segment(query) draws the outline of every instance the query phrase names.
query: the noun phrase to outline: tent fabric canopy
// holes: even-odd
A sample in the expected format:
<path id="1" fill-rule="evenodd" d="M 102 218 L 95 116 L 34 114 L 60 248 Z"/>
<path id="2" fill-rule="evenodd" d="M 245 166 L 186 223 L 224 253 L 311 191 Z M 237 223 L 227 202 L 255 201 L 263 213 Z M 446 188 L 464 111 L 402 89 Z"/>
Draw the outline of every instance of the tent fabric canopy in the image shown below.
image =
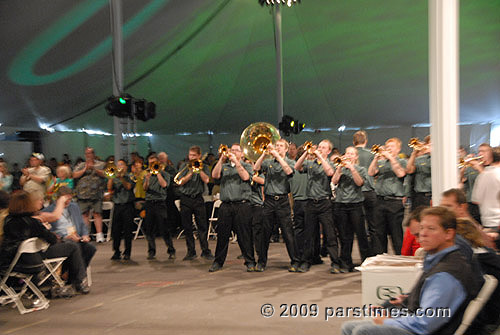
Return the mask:
<path id="1" fill-rule="evenodd" d="M 124 18 L 124 47 L 125 91 L 133 96 L 155 102 L 157 106 L 157 118 L 145 123 L 138 121 L 138 131 L 164 135 L 205 132 L 238 134 L 251 122 L 262 121 L 277 124 L 274 31 L 270 8 L 258 6 L 258 0 L 123 0 Z M 306 123 L 312 129 L 336 128 L 343 123 L 349 127 L 394 126 L 428 123 L 428 38 L 427 1 L 411 1 L 389 0 L 375 3 L 369 0 L 303 0 L 300 5 L 282 8 L 284 88 L 284 112 Z M 42 123 L 60 129 L 99 129 L 113 133 L 113 120 L 104 111 L 104 102 L 112 93 L 112 76 L 109 1 L 105 0 L 70 1 L 66 0 L 21 0 L 0 2 L 1 32 L 4 47 L 0 57 L 1 68 L 0 97 L 3 125 L 38 129 Z M 461 1 L 460 20 L 460 121 L 476 123 L 496 121 L 500 115 L 500 3 L 493 0 Z"/>

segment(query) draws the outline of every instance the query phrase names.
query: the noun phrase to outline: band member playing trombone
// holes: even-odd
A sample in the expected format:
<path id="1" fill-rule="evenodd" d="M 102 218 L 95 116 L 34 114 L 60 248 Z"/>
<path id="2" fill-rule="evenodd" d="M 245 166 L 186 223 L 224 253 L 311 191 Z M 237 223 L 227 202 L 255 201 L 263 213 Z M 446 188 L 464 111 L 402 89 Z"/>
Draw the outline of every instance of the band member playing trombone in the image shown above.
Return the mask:
<path id="1" fill-rule="evenodd" d="M 167 189 L 170 178 L 169 174 L 162 169 L 157 158 L 156 154 L 151 154 L 148 158 L 149 167 L 148 172 L 143 181 L 143 186 L 146 193 L 145 198 L 145 207 L 146 215 L 144 219 L 145 233 L 148 244 L 148 260 L 155 259 L 156 251 L 156 247 L 155 238 L 159 230 L 167 247 L 167 251 L 170 256 L 175 255 L 175 249 L 173 245 L 171 236 L 167 228 L 167 214 L 166 203 Z"/>
<path id="2" fill-rule="evenodd" d="M 194 213 L 197 227 L 200 245 L 202 250 L 201 257 L 212 261 L 214 258 L 208 245 L 207 236 L 208 227 L 207 218 L 204 201 L 202 195 L 204 191 L 204 187 L 209 181 L 209 170 L 208 166 L 201 163 L 201 148 L 198 146 L 193 146 L 189 148 L 188 156 L 189 162 L 180 168 L 178 175 L 176 175 L 176 182 L 179 186 L 178 190 L 180 194 L 180 212 L 182 224 L 184 230 L 187 247 L 187 253 L 183 260 L 192 260 L 196 258 L 196 252 L 192 224 L 192 216 Z"/>
<path id="3" fill-rule="evenodd" d="M 121 240 L 123 237 L 125 249 L 123 255 L 123 260 L 129 260 L 131 253 L 134 223 L 135 209 L 134 205 L 135 197 L 133 190 L 135 184 L 130 178 L 127 173 L 127 163 L 122 159 L 117 162 L 117 168 L 115 177 L 108 179 L 107 189 L 113 192 L 113 201 L 114 205 L 113 214 L 113 220 L 111 228 L 111 233 L 113 241 L 113 249 L 114 253 L 111 259 L 114 260 L 118 260 L 121 258 L 120 247 Z"/>
<path id="4" fill-rule="evenodd" d="M 337 185 L 334 211 L 336 219 L 336 224 L 338 228 L 341 246 L 340 258 L 341 262 L 341 272 L 352 272 L 354 267 L 352 261 L 352 252 L 354 233 L 356 233 L 362 263 L 370 254 L 370 250 L 367 238 L 363 213 L 363 196 L 362 187 L 367 177 L 367 173 L 365 168 L 357 164 L 358 157 L 358 153 L 357 149 L 351 146 L 346 148 L 345 157 L 341 164 L 337 165 L 335 172 L 332 178 L 332 182 Z"/>
<path id="5" fill-rule="evenodd" d="M 401 147 L 401 141 L 397 138 L 389 138 L 385 144 L 385 148 L 381 148 L 374 158 L 368 169 L 369 176 L 377 176 L 375 187 L 377 193 L 378 205 L 376 211 L 376 237 L 373 242 L 373 250 L 374 254 L 379 254 L 387 251 L 387 234 L 390 233 L 394 252 L 399 255 L 401 251 L 403 237 L 402 224 L 404 213 L 404 197 L 406 196 L 404 186 L 404 181 L 406 174 L 406 160 L 398 157 Z"/>
<path id="6" fill-rule="evenodd" d="M 430 206 L 432 195 L 431 163 L 431 153 L 430 134 L 424 138 L 424 143 L 418 141 L 418 139 L 412 139 L 409 145 L 413 150 L 407 163 L 406 172 L 408 174 L 414 174 L 414 179 L 412 197 L 412 210 L 413 210 L 420 206 Z"/>
<path id="7" fill-rule="evenodd" d="M 274 146 L 271 143 L 257 160 L 254 167 L 255 171 L 260 171 L 265 175 L 264 192 L 265 196 L 263 214 L 262 242 L 256 245 L 261 245 L 261 249 L 258 253 L 258 261 L 255 271 L 260 272 L 264 271 L 266 267 L 270 237 L 272 233 L 274 218 L 277 217 L 281 227 L 282 233 L 291 262 L 290 271 L 296 272 L 299 264 L 299 259 L 297 256 L 293 230 L 291 216 L 291 210 L 288 195 L 290 191 L 289 178 L 291 178 L 294 172 L 293 167 L 293 161 L 285 157 L 288 149 L 288 142 L 283 139 L 279 139 Z M 265 159 L 267 152 L 274 157 L 270 159 Z"/>
<path id="8" fill-rule="evenodd" d="M 332 143 L 328 140 L 322 140 L 317 147 L 313 147 L 305 151 L 295 164 L 295 169 L 300 172 L 307 173 L 308 177 L 308 182 L 306 192 L 308 200 L 305 209 L 304 248 L 300 266 L 298 272 L 307 272 L 313 263 L 314 253 L 314 240 L 319 231 L 319 225 L 322 224 L 323 232 L 326 236 L 326 248 L 331 260 L 331 273 L 340 273 L 340 267 L 338 253 L 338 244 L 333 219 L 331 197 L 330 178 L 334 173 L 333 165 L 329 162 L 328 157 L 332 149 Z M 316 156 L 314 160 L 306 160 L 306 156 L 311 153 Z"/>
<path id="9" fill-rule="evenodd" d="M 250 179 L 253 174 L 252 166 L 248 163 L 242 161 L 243 155 L 240 145 L 236 143 L 231 146 L 230 152 L 221 155 L 212 172 L 212 177 L 216 180 L 220 180 L 220 199 L 222 203 L 219 209 L 217 229 L 217 244 L 214 262 L 208 271 L 213 272 L 222 269 L 224 263 L 228 252 L 229 239 L 232 230 L 238 236 L 237 240 L 241 250 L 248 272 L 255 272 L 255 263 L 251 224 L 252 216 L 250 203 L 251 193 Z"/>

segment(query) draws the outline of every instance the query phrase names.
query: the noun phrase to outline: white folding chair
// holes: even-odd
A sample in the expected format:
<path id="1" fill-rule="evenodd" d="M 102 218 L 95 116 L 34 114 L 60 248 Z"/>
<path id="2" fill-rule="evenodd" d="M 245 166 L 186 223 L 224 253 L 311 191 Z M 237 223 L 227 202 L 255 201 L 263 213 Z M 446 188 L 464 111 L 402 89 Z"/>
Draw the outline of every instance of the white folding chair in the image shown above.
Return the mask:
<path id="1" fill-rule="evenodd" d="M 218 218 L 215 216 L 216 210 L 217 209 L 219 208 L 222 202 L 219 198 L 218 200 L 215 201 L 213 205 L 211 216 L 209 219 L 209 224 L 207 238 L 208 241 L 212 235 L 215 239 L 217 236 L 217 234 L 214 227 L 214 222 L 217 222 Z"/>
<path id="2" fill-rule="evenodd" d="M 35 237 L 23 241 L 18 248 L 17 252 L 8 269 L 3 274 L 3 276 L 0 282 L 0 293 L 5 292 L 6 296 L 0 297 L 0 304 L 16 303 L 15 304 L 20 314 L 24 314 L 49 307 L 49 302 L 43 294 L 31 280 L 35 273 L 30 273 L 39 271 L 35 268 L 29 269 L 34 271 L 25 271 L 21 265 L 17 268 L 19 258 L 25 253 L 37 253 L 47 247 L 47 244 Z M 21 297 L 26 293 L 28 288 L 36 295 L 39 301 L 34 307 L 26 308 L 22 302 Z M 9 286 L 7 282 L 10 277 L 20 278 L 24 283 L 20 290 L 17 293 L 14 288 Z M 44 269 L 44 264 L 42 262 L 39 266 L 40 271 Z"/>
<path id="3" fill-rule="evenodd" d="M 108 210 L 110 211 L 109 216 L 108 218 L 102 218 L 102 222 L 105 226 L 106 224 L 107 230 L 106 241 L 110 241 L 111 239 L 111 232 L 113 216 L 114 208 L 114 203 L 111 201 L 103 201 L 102 204 L 102 209 L 103 211 Z M 89 214 L 89 221 L 90 227 L 95 220 L 93 216 L 93 212 L 92 212 L 90 213 Z"/>
<path id="4" fill-rule="evenodd" d="M 455 335 L 463 335 L 478 314 L 486 303 L 495 289 L 498 283 L 497 279 L 494 276 L 485 274 L 483 277 L 485 281 L 478 294 L 468 305 L 465 311 L 459 328 L 455 331 Z"/>
<path id="5" fill-rule="evenodd" d="M 136 224 L 137 228 L 133 233 L 134 233 L 134 240 L 145 235 L 143 230 L 142 229 L 143 218 L 141 217 L 137 217 L 135 218 L 134 219 L 134 223 Z M 142 235 L 140 236 L 139 237 L 139 233 L 142 233 Z"/>

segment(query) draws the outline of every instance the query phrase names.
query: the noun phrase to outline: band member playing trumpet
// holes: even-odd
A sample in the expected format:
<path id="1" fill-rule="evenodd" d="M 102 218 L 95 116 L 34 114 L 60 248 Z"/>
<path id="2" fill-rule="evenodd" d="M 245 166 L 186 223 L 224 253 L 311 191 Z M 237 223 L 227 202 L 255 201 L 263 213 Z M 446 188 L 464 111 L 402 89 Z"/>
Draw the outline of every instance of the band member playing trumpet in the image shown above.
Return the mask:
<path id="1" fill-rule="evenodd" d="M 189 164 L 193 162 L 191 167 L 181 166 L 180 172 L 176 178 L 179 186 L 178 190 L 180 194 L 180 212 L 182 224 L 184 230 L 187 247 L 187 253 L 183 260 L 192 260 L 196 258 L 196 252 L 192 224 L 192 216 L 194 213 L 198 231 L 200 246 L 202 250 L 201 257 L 212 261 L 214 258 L 208 245 L 207 236 L 208 225 L 204 201 L 202 195 L 204 191 L 204 187 L 209 181 L 209 171 L 208 166 L 204 165 L 199 171 L 194 171 L 194 165 L 201 160 L 201 148 L 198 146 L 191 146 L 188 153 Z"/>
<path id="2" fill-rule="evenodd" d="M 265 196 L 263 214 L 263 223 L 261 249 L 258 253 L 258 261 L 255 271 L 260 272 L 264 271 L 267 264 L 268 248 L 273 226 L 274 218 L 277 217 L 281 227 L 282 233 L 291 262 L 290 271 L 296 272 L 299 264 L 299 259 L 297 256 L 291 217 L 291 210 L 288 198 L 290 191 L 289 178 L 293 177 L 293 161 L 285 157 L 288 149 L 288 142 L 283 139 L 279 139 L 275 145 L 269 144 L 266 151 L 257 159 L 254 167 L 256 171 L 261 171 L 265 176 L 264 192 Z M 265 159 L 267 152 L 274 157 L 270 159 Z"/>
<path id="3" fill-rule="evenodd" d="M 111 233 L 113 241 L 113 249 L 114 253 L 111 259 L 114 260 L 119 260 L 122 256 L 120 252 L 120 245 L 122 238 L 124 241 L 124 245 L 125 249 L 123 255 L 124 260 L 130 260 L 134 223 L 135 209 L 134 205 L 135 197 L 133 190 L 135 184 L 128 175 L 127 170 L 127 163 L 122 159 L 117 162 L 117 169 L 115 178 L 108 179 L 107 189 L 113 193 L 112 199 L 114 204 L 113 215 L 113 220 L 111 228 Z"/>
<path id="4" fill-rule="evenodd" d="M 332 178 L 332 182 L 338 185 L 336 190 L 335 209 L 336 224 L 338 228 L 341 246 L 340 258 L 341 262 L 341 272 L 352 272 L 354 267 L 352 261 L 352 252 L 354 233 L 356 233 L 362 263 L 370 254 L 370 250 L 367 238 L 363 213 L 363 196 L 362 187 L 367 177 L 367 173 L 365 168 L 357 164 L 358 152 L 355 147 L 346 147 L 345 158 L 342 164 L 338 165 Z"/>
<path id="5" fill-rule="evenodd" d="M 412 197 L 412 210 L 414 210 L 418 207 L 423 206 L 430 206 L 432 195 L 431 163 L 431 151 L 430 134 L 424 138 L 424 143 L 416 142 L 413 146 L 413 150 L 407 163 L 406 172 L 408 174 L 414 174 L 414 179 Z"/>
<path id="6" fill-rule="evenodd" d="M 307 173 L 308 177 L 308 182 L 306 191 L 308 200 L 305 208 L 304 249 L 300 265 L 298 272 L 307 272 L 313 262 L 315 246 L 315 237 L 319 231 L 319 225 L 322 224 L 323 232 L 326 236 L 326 248 L 331 260 L 331 273 L 340 273 L 340 267 L 338 253 L 338 244 L 333 219 L 331 197 L 330 178 L 334 173 L 333 164 L 327 159 L 332 149 L 332 143 L 328 140 L 322 140 L 317 147 L 305 151 L 295 164 L 295 169 L 300 172 Z M 305 160 L 309 150 L 316 156 L 314 160 Z"/>
<path id="7" fill-rule="evenodd" d="M 169 255 L 175 255 L 175 249 L 173 245 L 171 236 L 167 228 L 167 212 L 166 203 L 167 189 L 170 177 L 166 171 L 159 169 L 159 162 L 156 154 L 151 154 L 148 158 L 149 167 L 148 172 L 143 181 L 143 186 L 146 193 L 145 198 L 145 207 L 146 215 L 144 219 L 145 234 L 148 242 L 148 260 L 155 259 L 156 249 L 155 237 L 159 231 L 164 239 Z M 153 170 L 155 164 L 158 170 Z"/>
<path id="8" fill-rule="evenodd" d="M 237 240 L 241 250 L 248 272 L 255 272 L 255 263 L 251 222 L 252 216 L 250 203 L 251 193 L 250 179 L 253 174 L 252 166 L 248 163 L 242 161 L 243 155 L 240 145 L 236 143 L 232 145 L 230 151 L 224 154 L 221 153 L 219 159 L 212 172 L 213 179 L 220 180 L 220 199 L 222 203 L 219 209 L 217 229 L 217 244 L 214 262 L 208 271 L 213 272 L 221 269 L 226 259 L 231 231 L 235 232 L 238 236 Z"/>
<path id="9" fill-rule="evenodd" d="M 387 234 L 390 233 L 394 252 L 399 255 L 401 251 L 403 235 L 402 226 L 402 222 L 404 215 L 404 197 L 406 196 L 404 186 L 404 181 L 406 174 L 406 160 L 397 157 L 401 149 L 401 141 L 397 138 L 391 138 L 386 141 L 385 146 L 374 158 L 368 169 L 368 175 L 377 177 L 375 188 L 377 195 L 378 205 L 376 211 L 376 237 L 373 242 L 373 250 L 374 254 L 379 254 L 387 251 Z"/>

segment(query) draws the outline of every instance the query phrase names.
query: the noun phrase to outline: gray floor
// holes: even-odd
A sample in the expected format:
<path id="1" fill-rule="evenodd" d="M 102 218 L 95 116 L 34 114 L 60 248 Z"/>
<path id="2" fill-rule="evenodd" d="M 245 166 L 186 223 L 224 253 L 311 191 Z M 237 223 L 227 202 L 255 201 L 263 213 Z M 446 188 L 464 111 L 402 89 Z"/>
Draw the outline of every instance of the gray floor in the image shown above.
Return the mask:
<path id="1" fill-rule="evenodd" d="M 133 243 L 132 260 L 127 263 L 108 260 L 112 254 L 110 242 L 98 245 L 98 251 L 92 263 L 93 286 L 90 295 L 51 300 L 49 309 L 21 315 L 12 307 L 0 307 L 0 334 L 206 334 L 333 334 L 340 334 L 340 325 L 346 319 L 332 318 L 325 322 L 325 309 L 329 307 L 355 307 L 361 305 L 361 274 L 357 273 L 333 275 L 329 273 L 328 259 L 324 257 L 325 264 L 313 266 L 309 272 L 304 274 L 287 272 L 288 261 L 284 243 L 274 243 L 270 245 L 268 269 L 262 273 L 248 273 L 244 271 L 243 261 L 235 258 L 240 254 L 237 244 L 230 245 L 228 258 L 223 270 L 215 273 L 207 272 L 211 262 L 198 258 L 193 261 L 182 261 L 186 249 L 184 240 L 175 240 L 178 260 L 167 260 L 166 249 L 161 240 L 157 240 L 158 256 L 156 261 L 146 261 L 146 242 L 141 238 Z M 274 315 L 266 318 L 261 313 L 263 304 L 271 304 L 274 308 Z M 215 251 L 215 241 L 210 241 L 211 249 Z M 270 307 L 264 307 L 264 312 L 269 312 Z"/>

